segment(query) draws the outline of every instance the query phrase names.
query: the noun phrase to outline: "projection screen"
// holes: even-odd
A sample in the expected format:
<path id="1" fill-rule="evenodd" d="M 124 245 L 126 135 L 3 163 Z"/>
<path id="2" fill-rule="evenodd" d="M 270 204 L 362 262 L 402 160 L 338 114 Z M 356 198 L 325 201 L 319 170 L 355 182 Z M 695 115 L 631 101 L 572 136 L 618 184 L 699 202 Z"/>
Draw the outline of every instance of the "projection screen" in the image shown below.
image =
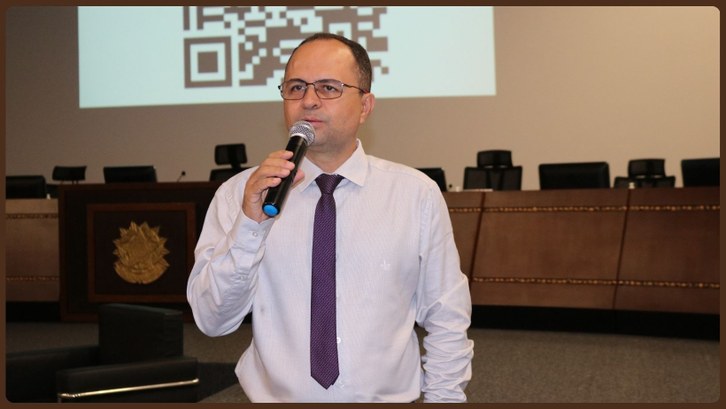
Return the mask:
<path id="1" fill-rule="evenodd" d="M 315 7 L 244 7 L 240 6 L 118 7 L 78 7 L 79 37 L 79 106 L 85 108 L 275 101 L 279 100 L 277 86 L 282 80 L 285 65 L 293 49 L 308 35 L 321 31 L 337 33 L 360 42 L 369 52 L 374 70 L 373 92 L 380 98 L 490 96 L 496 93 L 492 7 L 349 7 L 337 6 Z"/>

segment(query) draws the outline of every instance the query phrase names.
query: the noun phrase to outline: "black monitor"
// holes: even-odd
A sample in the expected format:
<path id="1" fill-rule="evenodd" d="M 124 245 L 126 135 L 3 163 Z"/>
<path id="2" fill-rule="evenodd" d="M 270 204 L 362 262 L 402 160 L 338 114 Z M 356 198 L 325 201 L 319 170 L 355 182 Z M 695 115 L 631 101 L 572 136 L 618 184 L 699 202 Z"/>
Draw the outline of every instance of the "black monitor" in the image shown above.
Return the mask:
<path id="1" fill-rule="evenodd" d="M 445 173 L 443 169 L 439 167 L 437 168 L 418 168 L 418 170 L 424 173 L 432 179 L 437 183 L 441 191 L 443 192 L 447 191 L 446 179 L 445 178 Z"/>
<path id="2" fill-rule="evenodd" d="M 513 166 L 508 168 L 492 168 L 470 167 L 465 167 L 464 180 L 464 189 L 480 189 L 503 190 L 521 190 L 522 170 L 522 166 Z"/>
<path id="3" fill-rule="evenodd" d="M 562 163 L 540 164 L 539 169 L 540 189 L 544 190 L 553 189 L 576 189 L 599 188 L 610 188 L 609 166 L 607 162 L 581 162 L 579 163 Z"/>
<path id="4" fill-rule="evenodd" d="M 720 186 L 720 158 L 704 158 L 700 159 L 685 159 L 681 161 L 681 167 L 684 187 L 703 186 Z"/>
<path id="5" fill-rule="evenodd" d="M 157 181 L 156 172 L 154 167 L 150 165 L 146 165 L 142 166 L 129 166 L 107 167 L 103 167 L 104 179 L 106 183 L 122 183 L 155 182 Z"/>
<path id="6" fill-rule="evenodd" d="M 45 177 L 41 175 L 29 175 L 25 176 L 6 176 L 6 198 L 9 199 L 32 198 L 46 198 L 47 193 L 47 189 Z"/>

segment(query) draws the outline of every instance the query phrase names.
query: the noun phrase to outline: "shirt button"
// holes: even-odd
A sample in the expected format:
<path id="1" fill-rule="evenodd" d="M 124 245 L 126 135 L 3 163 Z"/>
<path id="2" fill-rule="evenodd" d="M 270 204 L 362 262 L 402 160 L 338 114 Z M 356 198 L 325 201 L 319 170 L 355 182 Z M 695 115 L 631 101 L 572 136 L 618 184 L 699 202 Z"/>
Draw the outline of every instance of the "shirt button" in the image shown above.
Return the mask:
<path id="1" fill-rule="evenodd" d="M 336 337 L 336 341 L 338 344 L 341 343 L 341 339 L 340 337 Z"/>
<path id="2" fill-rule="evenodd" d="M 259 233 L 257 231 L 253 231 L 252 234 L 253 237 L 258 237 Z"/>

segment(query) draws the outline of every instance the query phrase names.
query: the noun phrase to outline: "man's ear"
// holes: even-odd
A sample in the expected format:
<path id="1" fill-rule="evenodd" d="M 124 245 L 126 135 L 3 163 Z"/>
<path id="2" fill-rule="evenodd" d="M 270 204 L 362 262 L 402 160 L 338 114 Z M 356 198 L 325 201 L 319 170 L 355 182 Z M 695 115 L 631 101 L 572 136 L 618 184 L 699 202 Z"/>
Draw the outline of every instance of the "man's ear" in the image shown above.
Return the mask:
<path id="1" fill-rule="evenodd" d="M 362 96 L 362 103 L 360 121 L 361 124 L 364 123 L 373 110 L 375 105 L 375 95 L 371 93 L 367 93 Z"/>

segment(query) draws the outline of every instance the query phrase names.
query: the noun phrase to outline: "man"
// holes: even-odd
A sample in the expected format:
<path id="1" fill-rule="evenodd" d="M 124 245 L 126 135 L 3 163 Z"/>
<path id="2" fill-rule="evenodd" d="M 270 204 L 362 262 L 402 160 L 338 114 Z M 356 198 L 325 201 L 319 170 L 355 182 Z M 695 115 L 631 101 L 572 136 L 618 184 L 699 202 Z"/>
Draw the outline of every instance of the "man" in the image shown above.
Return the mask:
<path id="1" fill-rule="evenodd" d="M 321 33 L 304 40 L 289 58 L 280 92 L 284 100 L 284 116 L 288 127 L 303 119 L 313 125 L 316 135 L 294 179 L 296 184 L 289 192 L 284 209 L 273 219 L 263 213 L 262 206 L 267 190 L 276 185 L 293 170 L 292 152 L 282 150 L 271 153 L 258 167 L 244 171 L 222 184 L 212 200 L 195 253 L 196 260 L 189 279 L 187 294 L 198 328 L 211 337 L 234 332 L 252 310 L 253 341 L 237 363 L 236 373 L 251 402 L 412 402 L 423 393 L 425 402 L 466 402 L 464 389 L 470 379 L 473 342 L 466 337 L 472 309 L 467 280 L 461 272 L 447 208 L 436 182 L 414 169 L 366 155 L 356 134 L 374 108 L 375 99 L 370 90 L 372 75 L 368 54 L 360 45 L 341 36 Z M 325 310 L 334 314 L 323 325 L 333 330 L 333 355 L 326 355 L 329 380 L 321 380 L 317 374 L 318 342 L 311 332 L 318 326 L 312 304 L 318 303 L 313 284 L 315 248 L 321 246 L 314 221 L 317 203 L 321 200 L 318 175 L 341 175 L 333 194 L 336 211 L 333 306 Z M 428 332 L 423 342 L 426 352 L 421 358 L 415 322 Z"/>

